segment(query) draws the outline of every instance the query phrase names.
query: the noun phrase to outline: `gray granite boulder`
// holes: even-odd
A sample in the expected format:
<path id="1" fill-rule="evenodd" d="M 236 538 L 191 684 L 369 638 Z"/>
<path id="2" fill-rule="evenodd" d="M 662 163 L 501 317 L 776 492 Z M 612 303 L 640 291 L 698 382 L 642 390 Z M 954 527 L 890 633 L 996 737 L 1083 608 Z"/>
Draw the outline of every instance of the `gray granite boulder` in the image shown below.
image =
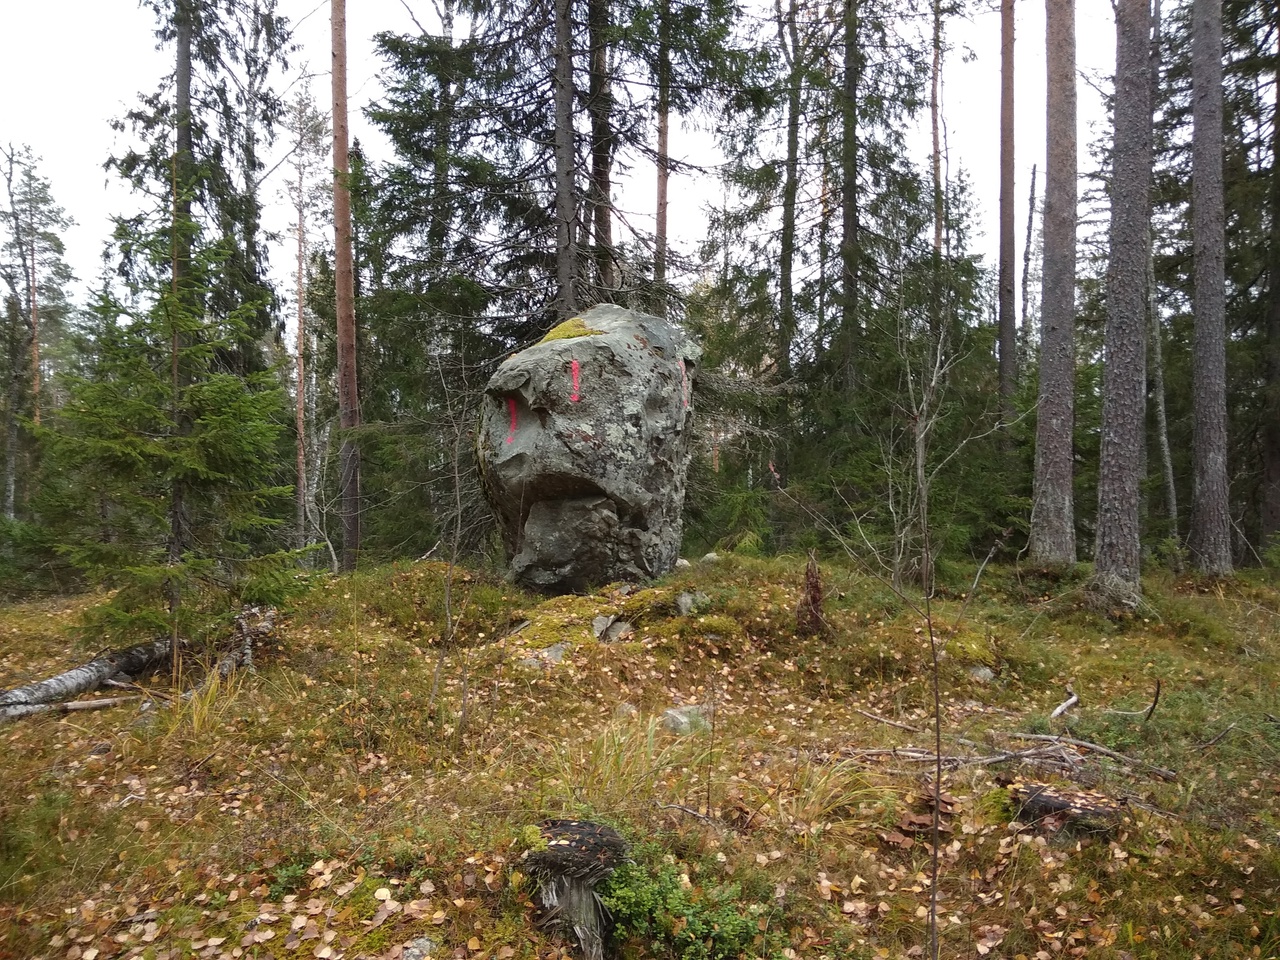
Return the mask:
<path id="1" fill-rule="evenodd" d="M 559 324 L 541 342 L 507 359 L 486 386 L 477 445 L 484 491 L 497 516 L 513 577 L 524 585 L 550 592 L 577 592 L 617 580 L 638 580 L 662 575 L 674 566 L 680 548 L 686 473 L 690 452 L 689 422 L 698 348 L 681 330 L 662 319 L 603 304 Z"/>

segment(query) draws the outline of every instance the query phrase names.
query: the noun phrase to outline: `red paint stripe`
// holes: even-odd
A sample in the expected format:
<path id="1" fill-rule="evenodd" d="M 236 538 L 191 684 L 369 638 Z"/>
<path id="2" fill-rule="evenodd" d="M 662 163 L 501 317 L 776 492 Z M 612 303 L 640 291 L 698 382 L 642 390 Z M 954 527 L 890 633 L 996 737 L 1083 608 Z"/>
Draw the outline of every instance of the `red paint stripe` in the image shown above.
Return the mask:
<path id="1" fill-rule="evenodd" d="M 571 402 L 579 402 L 580 398 L 579 389 L 580 367 L 578 359 L 574 359 L 571 363 L 571 367 L 572 387 L 573 391 L 570 398 Z"/>
<path id="2" fill-rule="evenodd" d="M 511 444 L 514 440 L 515 432 L 517 424 L 517 409 L 514 397 L 507 397 L 507 403 L 509 414 L 509 433 L 506 439 L 506 443 Z"/>

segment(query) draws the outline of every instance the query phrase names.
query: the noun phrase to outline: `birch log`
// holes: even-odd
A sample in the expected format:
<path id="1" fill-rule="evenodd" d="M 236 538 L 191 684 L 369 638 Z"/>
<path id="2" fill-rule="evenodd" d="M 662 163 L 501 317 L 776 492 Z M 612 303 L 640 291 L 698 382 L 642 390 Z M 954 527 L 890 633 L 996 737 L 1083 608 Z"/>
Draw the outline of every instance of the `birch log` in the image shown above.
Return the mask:
<path id="1" fill-rule="evenodd" d="M 90 661 L 56 676 L 0 693 L 0 707 L 51 703 L 61 701 L 97 689 L 105 680 L 120 674 L 136 677 L 164 665 L 170 654 L 170 640 L 167 638 L 101 654 Z"/>

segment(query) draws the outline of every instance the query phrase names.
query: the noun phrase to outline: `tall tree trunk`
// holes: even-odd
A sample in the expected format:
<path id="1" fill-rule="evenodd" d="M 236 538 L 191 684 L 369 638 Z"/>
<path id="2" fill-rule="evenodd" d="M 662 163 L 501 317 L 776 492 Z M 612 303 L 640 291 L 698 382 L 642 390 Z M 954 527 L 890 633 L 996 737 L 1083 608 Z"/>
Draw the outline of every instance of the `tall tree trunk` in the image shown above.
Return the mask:
<path id="1" fill-rule="evenodd" d="M 941 159 L 940 102 L 941 59 L 942 55 L 942 23 L 941 0 L 932 0 L 932 51 L 930 107 L 932 142 L 932 154 L 931 158 L 934 219 L 933 249 L 935 264 L 941 259 L 943 222 L 943 193 Z"/>
<path id="2" fill-rule="evenodd" d="M 1003 415 L 1006 421 L 1012 420 L 1014 411 L 1012 402 L 1017 380 L 1017 322 L 1014 297 L 1014 190 L 1015 168 L 1014 117 L 1014 59 L 1015 39 L 1014 0 L 1001 0 L 1001 33 L 1000 187 L 999 206 L 999 278 L 998 282 L 999 382 Z"/>
<path id="3" fill-rule="evenodd" d="M 1155 235 L 1153 230 L 1148 230 L 1147 269 L 1147 306 L 1152 367 L 1152 387 L 1156 408 L 1155 412 L 1157 439 L 1160 455 L 1167 513 L 1170 524 L 1169 536 L 1176 541 L 1179 536 L 1179 521 L 1176 485 L 1168 433 L 1163 354 L 1163 324 L 1159 316 L 1154 265 Z M 1152 40 L 1150 62 L 1150 80 L 1153 111 L 1159 95 L 1161 40 L 1161 0 L 1155 0 L 1153 7 Z M 1175 557 L 1175 564 L 1181 566 Z"/>
<path id="4" fill-rule="evenodd" d="M 191 199 L 194 184 L 193 123 L 191 96 L 194 16 L 189 0 L 180 0 L 175 6 L 175 151 L 172 169 L 171 278 L 170 397 L 173 428 L 180 436 L 190 429 L 182 410 L 183 392 L 186 385 L 181 355 L 189 340 L 182 329 L 195 316 L 196 306 L 189 279 L 193 238 Z M 178 611 L 181 600 L 181 586 L 177 571 L 189 547 L 185 479 L 176 470 L 170 490 L 167 562 L 172 569 L 167 586 L 173 678 L 176 682 L 179 672 Z"/>
<path id="5" fill-rule="evenodd" d="M 859 0 L 844 0 L 842 96 L 840 100 L 842 131 L 841 172 L 842 233 L 841 246 L 840 349 L 838 353 L 846 392 L 852 392 L 857 383 L 857 366 L 855 362 L 858 334 L 859 268 L 858 148 L 857 137 L 857 96 L 861 73 L 861 60 L 858 49 Z"/>
<path id="6" fill-rule="evenodd" d="M 33 422 L 38 425 L 41 420 L 41 382 L 38 295 L 38 272 L 37 249 L 34 210 L 34 195 L 29 200 L 28 219 L 30 246 L 30 318 L 32 398 Z"/>
<path id="7" fill-rule="evenodd" d="M 669 139 L 671 82 L 670 0 L 661 0 L 659 8 L 656 111 L 657 115 L 657 186 L 654 261 L 655 314 L 664 319 L 667 315 L 668 195 L 670 171 Z"/>
<path id="8" fill-rule="evenodd" d="M 593 241 L 601 299 L 610 300 L 615 299 L 620 284 L 618 267 L 612 236 L 611 168 L 614 151 L 614 137 L 611 124 L 612 100 L 608 45 L 609 11 L 608 0 L 588 0 L 588 30 L 589 60 L 588 107 L 591 125 L 591 209 L 594 232 Z"/>
<path id="9" fill-rule="evenodd" d="M 789 69 L 788 77 L 786 134 L 779 272 L 779 288 L 780 292 L 777 367 L 780 379 L 787 380 L 792 375 L 791 354 L 796 332 L 796 322 L 793 284 L 797 228 L 796 218 L 799 172 L 799 135 L 801 106 L 802 64 L 798 24 L 798 0 L 790 0 L 787 13 L 778 23 L 779 37 Z"/>
<path id="10" fill-rule="evenodd" d="M 1268 283 L 1268 307 L 1265 331 L 1266 371 L 1264 414 L 1261 427 L 1262 483 L 1260 510 L 1261 520 L 1261 542 L 1264 547 L 1280 545 L 1280 63 L 1272 84 L 1276 99 L 1272 127 L 1272 164 L 1270 182 L 1270 229 Z"/>
<path id="11" fill-rule="evenodd" d="M 1031 172 L 1031 180 L 1029 194 L 1027 224 L 1022 262 L 1022 272 L 1020 280 L 1021 292 L 1021 309 L 1022 325 L 1019 340 L 1022 345 L 1027 342 L 1030 323 L 1029 310 L 1030 284 L 1029 280 L 1036 208 L 1036 194 L 1037 166 L 1033 164 Z"/>
<path id="12" fill-rule="evenodd" d="M 1160 455 L 1166 508 L 1170 526 L 1169 536 L 1175 540 L 1179 537 L 1179 523 L 1177 493 L 1171 451 L 1169 442 L 1163 355 L 1163 324 L 1160 318 L 1155 295 L 1154 250 L 1154 235 L 1149 232 L 1148 251 L 1148 317 L 1151 354 L 1152 391 L 1155 402 L 1155 425 Z"/>
<path id="13" fill-rule="evenodd" d="M 556 320 L 566 319 L 576 311 L 576 247 L 574 240 L 575 201 L 574 196 L 574 130 L 573 121 L 574 93 L 572 51 L 572 0 L 555 0 L 555 21 L 556 45 L 554 53 L 555 171 L 557 243 L 556 264 L 558 289 L 555 306 Z"/>
<path id="14" fill-rule="evenodd" d="M 429 255 L 435 265 L 443 266 L 445 255 L 445 245 L 452 219 L 452 202 L 448 195 L 452 158 L 452 133 L 456 98 L 456 88 L 449 69 L 442 69 L 436 77 L 439 88 L 439 100 L 433 137 L 432 158 L 432 201 L 435 207 L 427 232 Z M 454 0 L 446 0 L 441 9 L 442 38 L 450 49 L 454 47 Z"/>
<path id="15" fill-rule="evenodd" d="M 340 453 L 340 481 L 343 536 L 340 569 L 351 572 L 356 566 L 360 544 L 360 451 L 351 432 L 361 425 L 357 385 L 356 338 L 348 124 L 345 0 L 332 0 L 331 16 L 334 184 L 333 193 L 335 233 L 335 267 L 339 425 L 344 433 Z"/>
<path id="16" fill-rule="evenodd" d="M 1117 43 L 1114 140 L 1105 355 L 1095 571 L 1098 584 L 1111 591 L 1122 586 L 1140 596 L 1140 491 L 1145 401 L 1146 244 L 1150 223 L 1150 195 L 1152 144 L 1149 67 L 1151 18 L 1149 0 L 1119 0 L 1117 7 Z"/>
<path id="17" fill-rule="evenodd" d="M 1068 565 L 1076 561 L 1073 495 L 1074 378 L 1075 368 L 1074 340 L 1077 197 L 1075 38 L 1075 0 L 1046 0 L 1047 88 L 1047 146 L 1042 283 L 1039 401 L 1036 440 L 1034 493 L 1028 554 L 1034 563 Z"/>
<path id="18" fill-rule="evenodd" d="M 300 550 L 306 547 L 309 541 L 306 511 L 308 488 L 306 457 L 306 400 L 307 386 L 305 364 L 306 339 L 305 276 L 306 242 L 304 184 L 300 168 L 296 211 L 297 215 L 296 236 L 297 255 L 296 292 L 297 305 L 295 426 L 296 430 L 295 532 L 295 547 Z"/>
<path id="19" fill-rule="evenodd" d="M 32 346 L 28 340 L 32 335 L 29 306 L 34 300 L 33 286 L 24 251 L 26 247 L 22 231 L 22 219 L 15 191 L 15 178 L 18 174 L 17 153 L 11 148 L 3 153 L 6 165 L 5 176 L 13 248 L 20 252 L 24 278 L 26 300 L 24 304 L 16 284 L 16 278 L 8 276 L 9 294 L 13 305 L 4 304 L 13 334 L 9 356 L 10 370 L 6 393 L 4 501 L 3 506 L 5 519 L 16 520 L 17 486 L 17 467 L 19 456 L 21 407 L 27 375 L 26 361 Z"/>
<path id="20" fill-rule="evenodd" d="M 1232 565 L 1229 505 L 1225 335 L 1225 247 L 1223 165 L 1222 0 L 1194 0 L 1192 13 L 1193 139 L 1192 202 L 1194 244 L 1193 455 L 1192 505 L 1189 544 L 1193 564 L 1202 574 L 1230 576 Z"/>

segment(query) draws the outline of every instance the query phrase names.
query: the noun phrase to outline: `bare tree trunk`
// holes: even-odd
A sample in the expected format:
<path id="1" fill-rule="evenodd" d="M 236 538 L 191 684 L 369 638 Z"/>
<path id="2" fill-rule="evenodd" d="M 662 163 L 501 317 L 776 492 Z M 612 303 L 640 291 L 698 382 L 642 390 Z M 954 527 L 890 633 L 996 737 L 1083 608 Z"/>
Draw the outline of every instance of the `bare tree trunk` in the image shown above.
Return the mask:
<path id="1" fill-rule="evenodd" d="M 572 50 L 572 0 L 555 0 L 555 24 L 556 38 L 554 75 L 556 223 L 557 227 L 557 250 L 556 259 L 558 291 L 555 306 L 556 319 L 564 319 L 575 313 L 577 301 L 575 289 L 577 254 L 573 237 L 575 213 L 574 189 L 574 134 L 573 119 L 574 97 Z"/>
<path id="2" fill-rule="evenodd" d="M 841 101 L 842 140 L 841 171 L 842 192 L 841 287 L 840 351 L 839 355 L 845 391 L 853 391 L 857 382 L 857 366 L 855 362 L 858 334 L 859 268 L 859 244 L 857 102 L 861 68 L 861 61 L 857 45 L 860 0 L 844 0 L 843 48 L 843 85 Z"/>
<path id="3" fill-rule="evenodd" d="M 175 5 L 175 154 L 173 159 L 171 269 L 170 401 L 173 427 L 181 436 L 189 427 L 181 410 L 184 381 L 181 359 L 187 340 L 181 328 L 195 312 L 195 304 L 188 288 L 193 238 L 191 214 L 191 196 L 194 183 L 194 169 L 191 91 L 192 76 L 193 14 L 188 1 Z M 182 477 L 174 475 L 170 493 L 167 562 L 172 571 L 167 586 L 173 678 L 176 683 L 179 673 L 178 612 L 181 600 L 181 587 L 177 571 L 189 546 L 186 500 L 186 485 Z"/>
<path id="4" fill-rule="evenodd" d="M 655 315 L 665 318 L 667 314 L 668 200 L 670 169 L 669 139 L 671 82 L 670 19 L 670 0 L 661 0 L 659 11 L 659 43 L 657 55 L 657 100 L 656 104 L 657 122 L 657 186 L 654 263 L 654 283 L 656 290 Z"/>
<path id="5" fill-rule="evenodd" d="M 305 280 L 305 268 L 306 248 L 304 184 L 300 170 L 298 188 L 296 237 L 297 255 L 296 294 L 297 303 L 295 424 L 296 428 L 295 534 L 295 546 L 300 550 L 306 547 L 309 540 L 306 513 L 308 486 L 306 462 L 306 398 L 307 386 L 305 364 L 306 339 Z"/>
<path id="6" fill-rule="evenodd" d="M 941 163 L 940 108 L 940 87 L 942 44 L 942 17 L 940 0 L 932 0 L 932 53 L 930 109 L 932 137 L 932 177 L 934 220 L 933 250 L 935 261 L 940 260 L 942 248 L 943 212 L 943 195 Z"/>
<path id="7" fill-rule="evenodd" d="M 1149 287 L 1148 304 L 1149 333 L 1152 363 L 1152 389 L 1155 401 L 1157 441 L 1159 446 L 1167 513 L 1170 524 L 1170 536 L 1176 540 L 1179 536 L 1179 523 L 1176 485 L 1169 442 L 1163 357 L 1163 324 L 1160 318 L 1155 296 L 1154 255 L 1154 238 L 1149 233 L 1148 260 L 1148 283 Z"/>
<path id="8" fill-rule="evenodd" d="M 342 504 L 343 535 L 341 566 L 344 571 L 352 571 L 356 565 L 360 544 L 360 451 L 351 433 L 361 422 L 357 385 L 356 330 L 349 165 L 345 0 L 332 0 L 331 16 L 334 180 L 335 268 L 337 331 L 339 424 L 344 434 L 340 452 L 340 484 Z"/>
<path id="9" fill-rule="evenodd" d="M 33 421 L 38 425 L 41 420 L 41 382 L 38 295 L 38 272 L 36 236 L 34 214 L 34 195 L 29 199 L 28 219 L 30 246 L 30 321 L 32 395 Z"/>
<path id="10" fill-rule="evenodd" d="M 1268 281 L 1269 286 L 1267 315 L 1265 331 L 1265 413 L 1261 427 L 1262 467 L 1262 484 L 1260 510 L 1261 528 L 1261 543 L 1264 548 L 1280 545 L 1280 122 L 1272 122 L 1272 169 L 1270 193 L 1270 231 Z M 1273 117 L 1280 118 L 1280 64 L 1272 81 L 1276 100 Z"/>
<path id="11" fill-rule="evenodd" d="M 1028 554 L 1033 562 L 1054 565 L 1072 565 L 1076 559 L 1073 495 L 1075 257 L 1077 212 L 1076 151 L 1075 0 L 1046 0 L 1047 88 L 1047 151 L 1042 282 L 1039 401 L 1036 440 L 1034 493 Z"/>
<path id="12" fill-rule="evenodd" d="M 1155 398 L 1157 439 L 1160 454 L 1167 512 L 1171 527 L 1170 536 L 1176 541 L 1179 536 L 1179 523 L 1176 485 L 1169 441 L 1163 356 L 1163 324 L 1159 316 L 1154 265 L 1155 235 L 1153 229 L 1148 231 L 1147 270 L 1148 295 L 1147 299 L 1150 347 L 1152 360 L 1152 389 Z M 1161 10 L 1160 0 L 1155 0 L 1153 7 L 1152 40 L 1150 62 L 1150 79 L 1153 111 L 1159 95 L 1160 62 Z M 1181 566 L 1175 555 L 1174 564 Z"/>
<path id="13" fill-rule="evenodd" d="M 1107 310 L 1095 573 L 1098 584 L 1112 596 L 1126 588 L 1132 597 L 1140 596 L 1140 490 L 1145 408 L 1146 245 L 1150 222 L 1150 195 L 1152 144 L 1149 67 L 1151 18 L 1149 0 L 1119 0 L 1117 7 L 1117 48 L 1110 254 L 1107 289 Z"/>
<path id="14" fill-rule="evenodd" d="M 1194 244 L 1193 455 L 1192 505 L 1189 544 L 1193 564 L 1200 572 L 1215 576 L 1228 576 L 1232 571 L 1227 446 L 1225 326 L 1225 248 L 1223 164 L 1222 0 L 1194 0 L 1192 12 L 1193 138 L 1192 202 Z"/>
<path id="15" fill-rule="evenodd" d="M 796 332 L 796 325 L 793 283 L 797 228 L 796 215 L 799 173 L 799 140 L 802 76 L 798 19 L 799 13 L 798 0 L 790 0 L 786 16 L 780 18 L 778 24 L 779 38 L 789 70 L 787 102 L 786 133 L 779 273 L 780 304 L 776 362 L 779 376 L 784 381 L 791 377 L 791 353 Z"/>
<path id="16" fill-rule="evenodd" d="M 1022 327 L 1020 340 L 1025 343 L 1030 325 L 1029 308 L 1030 287 L 1029 281 L 1036 208 L 1036 194 L 1037 166 L 1033 163 L 1029 195 L 1027 224 L 1022 262 L 1021 289 L 1021 309 Z"/>
<path id="17" fill-rule="evenodd" d="M 608 58 L 609 0 L 588 0 L 589 68 L 588 110 L 591 122 L 591 207 L 594 230 L 593 238 L 601 298 L 607 300 L 615 299 L 620 283 L 618 265 L 613 245 L 612 224 L 611 168 L 614 151 L 614 137 L 611 125 L 612 95 Z"/>
<path id="18" fill-rule="evenodd" d="M 14 331 L 14 340 L 11 345 L 9 378 L 6 391 L 4 500 L 3 505 L 5 519 L 12 520 L 16 519 L 17 470 L 20 436 L 20 409 L 26 375 L 24 361 L 31 347 L 26 338 L 31 336 L 29 317 L 13 276 L 9 273 L 7 277 L 13 312 L 6 310 Z M 15 178 L 17 174 L 17 152 L 11 147 L 7 150 L 0 150 L 5 159 L 5 176 L 9 212 L 8 221 L 11 229 L 13 247 L 20 251 L 26 248 L 22 234 L 22 221 L 15 194 Z M 26 282 L 29 304 L 31 282 L 23 257 L 23 272 Z"/>
<path id="19" fill-rule="evenodd" d="M 1012 400 L 1017 380 L 1017 320 L 1014 303 L 1014 189 L 1015 167 L 1014 116 L 1014 0 L 1001 0 L 1001 82 L 1000 151 L 998 324 L 999 334 L 999 381 L 1003 415 L 1006 421 L 1012 420 L 1014 411 Z"/>

